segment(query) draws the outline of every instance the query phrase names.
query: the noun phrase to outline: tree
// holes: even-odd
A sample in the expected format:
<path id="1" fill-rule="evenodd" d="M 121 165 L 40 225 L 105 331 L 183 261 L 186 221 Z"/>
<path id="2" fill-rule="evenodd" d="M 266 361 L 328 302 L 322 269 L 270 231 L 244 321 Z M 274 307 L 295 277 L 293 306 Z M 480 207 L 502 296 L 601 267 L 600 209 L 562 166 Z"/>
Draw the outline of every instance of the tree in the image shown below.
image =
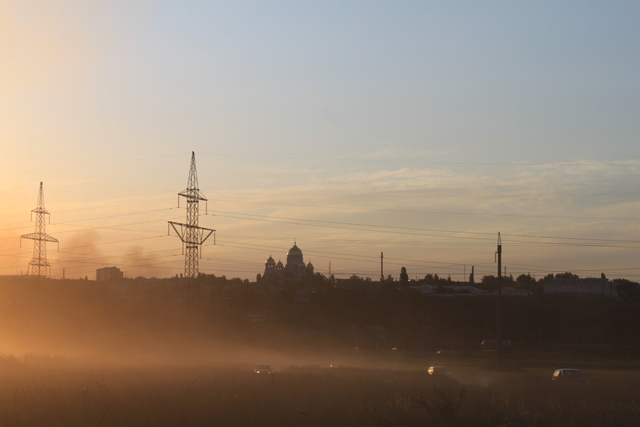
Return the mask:
<path id="1" fill-rule="evenodd" d="M 409 279 L 406 268 L 404 266 L 401 268 L 400 277 L 400 282 L 403 284 L 408 284 Z"/>
<path id="2" fill-rule="evenodd" d="M 542 286 L 536 282 L 536 278 L 530 275 L 532 274 L 521 274 L 516 278 L 515 285 L 516 288 L 524 289 L 528 290 L 532 292 L 538 293 L 542 291 Z"/>
<path id="3" fill-rule="evenodd" d="M 578 275 L 569 272 L 566 272 L 562 273 L 557 273 L 555 276 L 556 279 L 577 279 L 579 278 Z"/>
<path id="4" fill-rule="evenodd" d="M 497 277 L 493 275 L 484 275 L 482 279 L 479 287 L 482 289 L 489 291 L 493 291 L 498 288 L 497 287 Z"/>
<path id="5" fill-rule="evenodd" d="M 554 279 L 554 275 L 551 273 L 548 274 L 539 280 L 542 283 L 546 283 Z"/>
<path id="6" fill-rule="evenodd" d="M 328 281 L 327 280 L 326 276 L 319 272 L 315 272 L 313 276 L 312 277 L 312 282 L 316 284 L 324 284 Z"/>
<path id="7" fill-rule="evenodd" d="M 520 287 L 525 287 L 525 286 L 535 282 L 535 281 L 530 274 L 520 274 L 516 279 L 516 284 Z"/>
<path id="8" fill-rule="evenodd" d="M 630 281 L 626 279 L 615 279 L 616 287 L 617 292 L 621 299 L 628 301 L 636 301 L 640 300 L 640 284 L 635 282 Z"/>

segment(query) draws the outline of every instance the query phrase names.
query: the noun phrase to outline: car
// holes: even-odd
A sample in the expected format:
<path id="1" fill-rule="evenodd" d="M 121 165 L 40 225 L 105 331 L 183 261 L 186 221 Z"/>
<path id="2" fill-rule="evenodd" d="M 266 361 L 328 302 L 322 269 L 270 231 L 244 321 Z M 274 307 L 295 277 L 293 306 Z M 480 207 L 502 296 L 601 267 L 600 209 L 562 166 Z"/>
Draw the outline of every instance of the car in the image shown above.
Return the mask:
<path id="1" fill-rule="evenodd" d="M 482 348 L 482 351 L 495 352 L 497 351 L 497 341 L 495 340 L 488 340 L 484 339 L 486 340 L 482 340 L 481 344 Z M 509 351 L 511 348 L 511 341 L 509 340 L 500 340 L 501 344 L 500 349 L 503 351 Z"/>
<path id="2" fill-rule="evenodd" d="M 271 366 L 268 364 L 258 364 L 254 370 L 255 373 L 258 374 L 271 374 L 272 372 Z"/>
<path id="3" fill-rule="evenodd" d="M 552 376 L 552 381 L 562 381 L 589 382 L 589 378 L 585 373 L 578 369 L 570 368 L 564 368 L 560 369 L 556 369 Z"/>
<path id="4" fill-rule="evenodd" d="M 428 374 L 432 376 L 445 377 L 449 377 L 452 375 L 448 368 L 444 366 L 430 366 L 427 371 Z"/>

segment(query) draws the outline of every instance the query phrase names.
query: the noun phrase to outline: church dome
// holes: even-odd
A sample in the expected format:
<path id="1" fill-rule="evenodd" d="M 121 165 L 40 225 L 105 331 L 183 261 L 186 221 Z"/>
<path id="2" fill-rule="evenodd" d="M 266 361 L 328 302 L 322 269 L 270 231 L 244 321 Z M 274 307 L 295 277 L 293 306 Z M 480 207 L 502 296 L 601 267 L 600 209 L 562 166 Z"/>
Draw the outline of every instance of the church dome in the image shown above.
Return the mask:
<path id="1" fill-rule="evenodd" d="M 292 269 L 304 268 L 305 265 L 303 261 L 303 255 L 301 250 L 297 246 L 295 241 L 293 247 L 288 251 L 286 261 L 286 268 L 294 268 Z"/>
<path id="2" fill-rule="evenodd" d="M 297 246 L 295 242 L 293 246 L 289 251 L 288 250 L 287 256 L 293 256 L 293 255 L 302 257 L 302 252 Z"/>
<path id="3" fill-rule="evenodd" d="M 281 269 L 285 267 L 284 266 L 282 262 L 280 261 L 278 261 L 277 266 L 277 268 Z"/>
<path id="4" fill-rule="evenodd" d="M 276 264 L 274 259 L 270 256 L 265 263 L 268 266 L 274 266 L 274 268 Z"/>

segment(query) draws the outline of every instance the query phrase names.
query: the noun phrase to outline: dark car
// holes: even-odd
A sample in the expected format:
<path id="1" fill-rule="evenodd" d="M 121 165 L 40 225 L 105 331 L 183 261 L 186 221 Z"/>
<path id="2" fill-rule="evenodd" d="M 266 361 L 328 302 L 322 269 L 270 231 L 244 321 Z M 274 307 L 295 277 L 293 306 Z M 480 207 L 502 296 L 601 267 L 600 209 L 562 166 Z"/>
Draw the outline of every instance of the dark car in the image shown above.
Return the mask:
<path id="1" fill-rule="evenodd" d="M 556 369 L 552 376 L 552 381 L 569 381 L 584 382 L 588 382 L 589 380 L 588 376 L 578 369 L 568 368 L 563 368 L 561 369 Z"/>

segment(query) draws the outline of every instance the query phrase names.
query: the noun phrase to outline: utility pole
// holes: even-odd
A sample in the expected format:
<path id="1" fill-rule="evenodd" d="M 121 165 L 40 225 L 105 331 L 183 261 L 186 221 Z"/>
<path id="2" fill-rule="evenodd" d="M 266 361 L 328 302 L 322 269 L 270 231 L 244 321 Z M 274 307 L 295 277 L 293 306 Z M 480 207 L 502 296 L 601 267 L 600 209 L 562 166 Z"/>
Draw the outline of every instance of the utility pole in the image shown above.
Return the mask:
<path id="1" fill-rule="evenodd" d="M 35 227 L 35 233 L 21 235 L 21 239 L 27 239 L 34 240 L 33 257 L 29 263 L 28 274 L 42 277 L 46 277 L 50 275 L 50 264 L 47 259 L 46 248 L 46 243 L 49 242 L 59 243 L 58 240 L 46 233 L 46 215 L 51 215 L 45 208 L 43 188 L 43 183 L 40 182 L 39 194 L 37 207 L 32 210 L 32 220 L 34 212 L 36 214 Z"/>
<path id="2" fill-rule="evenodd" d="M 383 270 L 384 266 L 383 260 L 384 260 L 383 252 L 382 251 L 380 256 L 381 260 L 381 283 L 384 282 L 384 274 Z"/>
<path id="3" fill-rule="evenodd" d="M 185 263 L 183 279 L 184 283 L 185 298 L 188 307 L 192 312 L 192 316 L 197 302 L 198 287 L 196 279 L 199 273 L 199 267 L 200 247 L 215 230 L 207 228 L 199 227 L 199 201 L 208 201 L 199 189 L 197 175 L 195 158 L 195 154 L 193 151 L 191 161 L 187 188 L 178 194 L 179 196 L 187 199 L 186 218 L 186 223 L 180 223 L 168 221 L 169 224 L 174 230 L 183 243 L 183 250 L 185 257 Z"/>
<path id="4" fill-rule="evenodd" d="M 496 336 L 497 346 L 497 362 L 499 366 L 501 363 L 501 315 L 500 311 L 501 299 L 501 286 L 502 276 L 501 278 L 502 249 L 501 238 L 500 233 L 498 233 L 497 252 L 496 250 L 497 260 L 497 268 L 498 272 L 497 281 L 497 332 Z"/>

